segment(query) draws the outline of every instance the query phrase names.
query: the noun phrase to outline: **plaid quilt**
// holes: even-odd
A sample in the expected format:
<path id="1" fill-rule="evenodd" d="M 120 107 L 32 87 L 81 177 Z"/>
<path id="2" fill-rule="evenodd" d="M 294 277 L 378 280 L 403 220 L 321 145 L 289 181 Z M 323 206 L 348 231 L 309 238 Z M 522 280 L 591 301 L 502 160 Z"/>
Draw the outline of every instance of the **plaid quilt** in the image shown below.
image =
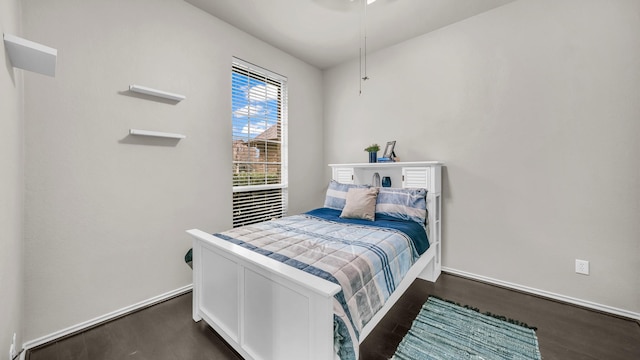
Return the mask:
<path id="1" fill-rule="evenodd" d="M 398 230 L 393 224 L 399 220 L 373 222 L 360 220 L 339 219 L 339 211 L 327 209 L 319 209 L 308 213 L 241 227 L 213 235 L 234 243 L 338 284 L 343 288 L 335 297 L 334 306 L 336 331 L 337 350 L 342 359 L 357 358 L 357 344 L 360 331 L 384 304 L 409 269 L 428 245 L 425 234 L 423 239 L 413 239 L 404 231 Z M 424 232 L 424 228 L 418 226 L 417 233 Z"/>

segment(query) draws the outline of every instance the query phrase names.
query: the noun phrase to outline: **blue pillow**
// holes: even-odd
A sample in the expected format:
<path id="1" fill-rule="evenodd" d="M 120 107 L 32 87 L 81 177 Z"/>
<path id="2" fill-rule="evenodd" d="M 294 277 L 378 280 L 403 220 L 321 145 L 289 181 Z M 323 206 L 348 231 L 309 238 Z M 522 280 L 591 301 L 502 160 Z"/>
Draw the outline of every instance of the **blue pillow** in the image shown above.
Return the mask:
<path id="1" fill-rule="evenodd" d="M 386 215 L 398 218 L 404 220 L 408 220 L 416 222 L 424 226 L 426 222 L 427 213 L 426 208 L 426 200 L 427 190 L 422 188 L 389 188 L 381 187 L 379 191 L 376 202 L 376 214 Z"/>
<path id="2" fill-rule="evenodd" d="M 346 194 L 350 188 L 369 188 L 369 185 L 362 185 L 348 184 L 340 183 L 334 180 L 331 180 L 328 187 L 326 194 L 325 200 L 324 207 L 337 210 L 341 210 L 345 207 L 346 199 Z"/>

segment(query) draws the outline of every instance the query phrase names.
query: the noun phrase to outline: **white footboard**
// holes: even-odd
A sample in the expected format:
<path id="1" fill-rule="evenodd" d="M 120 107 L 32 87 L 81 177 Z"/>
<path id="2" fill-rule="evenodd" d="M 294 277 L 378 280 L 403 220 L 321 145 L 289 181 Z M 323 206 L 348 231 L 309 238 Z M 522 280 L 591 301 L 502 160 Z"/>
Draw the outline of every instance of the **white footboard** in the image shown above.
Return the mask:
<path id="1" fill-rule="evenodd" d="M 202 318 L 233 347 L 244 359 L 318 359 L 325 360 L 333 358 L 333 296 L 340 291 L 340 286 L 223 240 L 194 228 L 186 232 L 193 236 L 193 320 L 198 321 Z"/>
<path id="2" fill-rule="evenodd" d="M 193 237 L 193 318 L 196 322 L 203 319 L 239 353 L 246 359 L 312 359 L 325 360 L 334 359 L 333 342 L 333 296 L 341 290 L 340 286 L 196 229 L 186 231 Z M 432 246 L 415 263 L 392 295 L 360 333 L 361 343 L 417 277 L 434 282 L 440 274 L 439 248 Z"/>

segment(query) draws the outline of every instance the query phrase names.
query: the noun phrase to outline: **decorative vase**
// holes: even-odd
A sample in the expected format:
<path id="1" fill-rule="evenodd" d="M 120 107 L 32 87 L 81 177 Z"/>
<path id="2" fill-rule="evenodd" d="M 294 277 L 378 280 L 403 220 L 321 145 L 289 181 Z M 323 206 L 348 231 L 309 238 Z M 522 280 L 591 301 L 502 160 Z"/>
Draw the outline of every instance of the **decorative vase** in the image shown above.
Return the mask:
<path id="1" fill-rule="evenodd" d="M 369 152 L 369 163 L 376 163 L 377 161 L 377 152 Z"/>
<path id="2" fill-rule="evenodd" d="M 372 184 L 370 184 L 374 187 L 381 187 L 381 183 L 380 176 L 378 172 L 375 172 L 373 175 L 372 180 Z"/>
<path id="3" fill-rule="evenodd" d="M 390 187 L 391 185 L 391 181 L 390 177 L 386 176 L 382 178 L 382 187 Z"/>

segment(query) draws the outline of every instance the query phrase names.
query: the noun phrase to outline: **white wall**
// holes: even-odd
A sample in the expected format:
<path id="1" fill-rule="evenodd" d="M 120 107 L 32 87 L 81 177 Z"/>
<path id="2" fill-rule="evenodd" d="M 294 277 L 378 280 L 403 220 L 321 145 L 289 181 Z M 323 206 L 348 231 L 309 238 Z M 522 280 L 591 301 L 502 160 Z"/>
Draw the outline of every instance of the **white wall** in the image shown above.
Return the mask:
<path id="1" fill-rule="evenodd" d="M 397 139 L 397 155 L 403 160 L 444 160 L 443 266 L 640 314 L 640 174 L 638 163 L 640 148 L 640 1 L 561 0 L 529 1 L 521 0 L 368 56 L 369 81 L 364 84 L 363 94 L 358 97 L 357 62 L 342 64 L 325 72 L 325 157 L 328 162 L 366 162 L 365 146 Z M 591 276 L 574 274 L 575 258 L 591 261 Z"/>
<path id="2" fill-rule="evenodd" d="M 16 333 L 18 351 L 22 342 L 23 288 L 23 218 L 24 132 L 22 108 L 22 94 L 23 82 L 20 69 L 14 71 L 4 47 L 4 42 L 0 41 L 1 54 L 0 61 L 0 113 L 0 294 L 0 352 L 4 358 L 11 344 L 13 334 Z M 20 36 L 20 8 L 18 0 L 0 0 L 0 32 Z"/>
<path id="3" fill-rule="evenodd" d="M 182 259 L 191 242 L 184 230 L 194 228 L 215 232 L 231 228 L 231 129 L 230 70 L 232 55 L 289 77 L 290 214 L 304 211 L 322 203 L 325 164 L 320 149 L 322 145 L 322 72 L 220 21 L 181 0 L 57 0 L 23 0 L 24 31 L 31 39 L 58 49 L 57 71 L 55 79 L 25 73 L 26 165 L 26 306 L 26 340 L 33 340 L 191 283 L 191 272 Z M 176 105 L 132 96 L 126 90 L 133 83 L 186 95 L 186 99 Z M 178 142 L 141 139 L 128 136 L 129 127 L 187 134 L 187 138 Z"/>

